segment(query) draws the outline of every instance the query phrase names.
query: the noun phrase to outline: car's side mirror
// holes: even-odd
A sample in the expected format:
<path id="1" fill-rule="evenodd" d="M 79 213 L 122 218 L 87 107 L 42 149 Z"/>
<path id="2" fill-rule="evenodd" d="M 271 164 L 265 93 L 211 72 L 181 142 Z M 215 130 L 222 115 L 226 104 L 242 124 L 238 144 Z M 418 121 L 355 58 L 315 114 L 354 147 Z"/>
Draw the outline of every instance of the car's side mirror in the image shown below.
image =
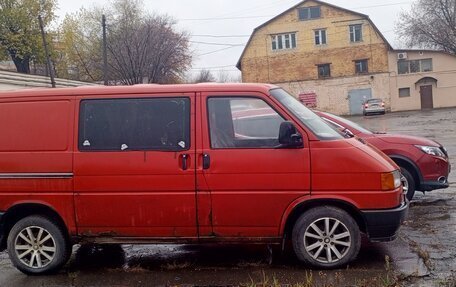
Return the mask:
<path id="1" fill-rule="evenodd" d="M 286 121 L 281 123 L 279 133 L 279 144 L 280 144 L 279 148 L 302 148 L 303 146 L 303 140 L 301 135 L 297 130 L 293 123 L 289 122 L 290 121 Z"/>
<path id="2" fill-rule="evenodd" d="M 347 128 L 346 127 L 343 131 L 345 137 L 349 137 L 351 138 L 355 136 L 351 130 Z"/>
<path id="3" fill-rule="evenodd" d="M 351 138 L 355 136 L 355 134 L 350 130 L 347 128 L 341 127 L 337 129 L 345 136 L 343 137 L 350 138 Z"/>

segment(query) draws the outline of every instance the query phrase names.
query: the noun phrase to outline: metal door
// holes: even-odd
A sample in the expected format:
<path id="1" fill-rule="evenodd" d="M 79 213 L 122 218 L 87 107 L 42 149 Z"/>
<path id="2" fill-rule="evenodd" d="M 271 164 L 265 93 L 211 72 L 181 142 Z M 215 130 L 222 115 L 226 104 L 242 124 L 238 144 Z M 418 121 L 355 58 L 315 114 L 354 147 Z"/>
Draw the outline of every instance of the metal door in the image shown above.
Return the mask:
<path id="1" fill-rule="evenodd" d="M 85 96 L 78 108 L 81 120 L 77 122 L 80 132 L 76 136 L 75 146 L 79 148 L 74 154 L 74 177 L 75 205 L 79 234 L 87 236 L 146 237 L 197 237 L 195 159 L 195 94 L 182 94 L 150 95 L 144 96 L 136 95 L 132 98 L 118 96 L 107 99 L 90 99 Z M 110 136 L 125 142 L 121 145 L 117 144 L 114 150 L 111 146 Z M 99 131 L 100 136 L 94 132 Z"/>
<path id="2" fill-rule="evenodd" d="M 350 90 L 348 93 L 349 103 L 350 115 L 362 115 L 363 111 L 362 106 L 365 101 L 372 98 L 372 93 L 370 88 L 368 89 L 360 89 Z"/>
<path id="3" fill-rule="evenodd" d="M 427 85 L 425 86 L 421 86 L 420 89 L 421 105 L 421 109 L 432 109 L 433 107 L 433 100 L 432 85 Z"/>
<path id="4" fill-rule="evenodd" d="M 203 115 L 207 118 L 202 122 L 203 136 L 203 148 L 198 160 L 201 166 L 197 171 L 198 176 L 202 175 L 202 180 L 198 182 L 198 198 L 210 191 L 211 210 L 209 221 L 199 218 L 200 236 L 216 235 L 220 237 L 276 237 L 279 233 L 279 227 L 285 209 L 295 200 L 310 193 L 310 162 L 309 145 L 304 131 L 300 131 L 304 138 L 304 148 L 292 149 L 279 149 L 265 146 L 259 147 L 261 142 L 270 140 L 270 135 L 263 134 L 275 129 L 276 125 L 265 119 L 271 116 L 277 115 L 285 120 L 291 120 L 263 94 L 255 93 L 214 92 L 208 93 L 204 92 L 202 96 Z M 272 127 L 268 130 L 263 130 L 258 122 L 271 123 Z M 212 223 L 213 233 L 207 233 L 211 230 L 203 225 Z M 198 214 L 203 201 L 199 199 Z M 241 105 L 242 100 L 253 104 Z M 249 142 L 247 147 L 240 143 Z M 223 142 L 214 140 L 223 138 Z M 258 103 L 263 103 L 258 110 Z"/>

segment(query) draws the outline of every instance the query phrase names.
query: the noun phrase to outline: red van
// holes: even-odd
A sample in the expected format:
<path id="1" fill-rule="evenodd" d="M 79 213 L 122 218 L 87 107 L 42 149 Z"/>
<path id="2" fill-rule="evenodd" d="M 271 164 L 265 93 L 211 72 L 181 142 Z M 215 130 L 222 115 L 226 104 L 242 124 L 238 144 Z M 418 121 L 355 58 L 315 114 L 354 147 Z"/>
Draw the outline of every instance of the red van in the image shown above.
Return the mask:
<path id="1" fill-rule="evenodd" d="M 258 84 L 199 84 L 195 85 L 142 85 L 130 87 L 91 87 L 26 91 L 0 94 L 0 227 L 1 249 L 7 249 L 12 263 L 21 271 L 28 274 L 40 274 L 55 271 L 66 263 L 74 243 L 160 243 L 255 242 L 279 244 L 290 238 L 297 256 L 303 262 L 319 268 L 336 268 L 354 260 L 360 250 L 360 234 L 364 233 L 373 241 L 393 240 L 408 208 L 402 189 L 398 166 L 387 157 L 354 138 L 347 140 L 285 91 L 275 86 Z M 249 110 L 265 110 L 268 117 L 250 117 Z"/>

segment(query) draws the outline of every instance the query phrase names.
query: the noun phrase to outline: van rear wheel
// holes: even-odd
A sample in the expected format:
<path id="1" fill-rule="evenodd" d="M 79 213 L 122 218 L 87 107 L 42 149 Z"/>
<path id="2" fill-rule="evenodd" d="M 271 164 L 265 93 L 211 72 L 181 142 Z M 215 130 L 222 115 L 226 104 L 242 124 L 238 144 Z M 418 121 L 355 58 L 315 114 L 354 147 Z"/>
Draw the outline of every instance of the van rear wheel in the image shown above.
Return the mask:
<path id="1" fill-rule="evenodd" d="M 69 243 L 59 226 L 55 224 L 45 217 L 39 216 L 29 216 L 17 222 L 10 231 L 7 244 L 9 257 L 15 267 L 23 273 L 31 275 L 46 274 L 56 271 L 66 263 L 71 255 Z"/>
<path id="2" fill-rule="evenodd" d="M 297 221 L 293 229 L 292 240 L 294 250 L 298 258 L 305 263 L 318 268 L 335 268 L 345 265 L 355 259 L 360 250 L 361 240 L 359 228 L 355 220 L 347 213 L 341 209 L 329 206 L 322 206 L 310 210 L 302 214 Z"/>

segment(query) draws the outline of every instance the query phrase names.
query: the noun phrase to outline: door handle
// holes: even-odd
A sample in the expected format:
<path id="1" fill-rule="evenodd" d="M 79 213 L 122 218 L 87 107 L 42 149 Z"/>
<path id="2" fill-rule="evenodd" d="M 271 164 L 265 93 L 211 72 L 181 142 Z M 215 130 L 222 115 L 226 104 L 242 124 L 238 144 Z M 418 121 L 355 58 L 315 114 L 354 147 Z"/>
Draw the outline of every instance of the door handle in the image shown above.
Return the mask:
<path id="1" fill-rule="evenodd" d="M 187 164 L 188 158 L 189 156 L 186 154 L 182 154 L 182 170 L 187 170 L 188 168 L 188 162 Z"/>
<path id="2" fill-rule="evenodd" d="M 210 155 L 208 154 L 203 154 L 203 169 L 209 169 L 210 167 Z"/>

